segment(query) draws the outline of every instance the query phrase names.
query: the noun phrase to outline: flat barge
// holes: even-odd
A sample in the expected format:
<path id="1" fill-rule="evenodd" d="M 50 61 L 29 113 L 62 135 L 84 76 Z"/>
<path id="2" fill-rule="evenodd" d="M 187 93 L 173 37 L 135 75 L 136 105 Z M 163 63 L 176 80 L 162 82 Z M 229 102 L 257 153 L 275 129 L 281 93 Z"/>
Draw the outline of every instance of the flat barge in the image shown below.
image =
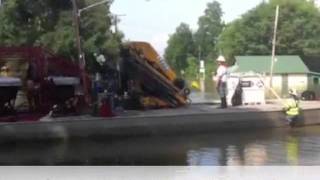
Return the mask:
<path id="1" fill-rule="evenodd" d="M 13 122 L 0 124 L 0 141 L 13 140 L 36 140 L 80 138 L 90 138 L 94 137 L 113 138 L 122 138 L 142 136 L 156 136 L 179 135 L 209 133 L 242 130 L 255 130 L 275 128 L 291 128 L 286 120 L 280 104 L 274 103 L 264 105 L 251 105 L 247 106 L 231 107 L 227 109 L 218 109 L 216 105 L 202 104 L 191 105 L 187 107 L 176 109 L 150 110 L 148 111 L 127 111 L 116 117 L 109 118 L 93 117 L 88 115 L 80 116 L 53 118 L 43 118 L 39 121 L 33 122 Z M 311 126 L 320 124 L 320 102 L 316 101 L 310 101 L 308 102 L 301 102 L 301 107 L 303 111 L 299 120 L 295 126 Z"/>

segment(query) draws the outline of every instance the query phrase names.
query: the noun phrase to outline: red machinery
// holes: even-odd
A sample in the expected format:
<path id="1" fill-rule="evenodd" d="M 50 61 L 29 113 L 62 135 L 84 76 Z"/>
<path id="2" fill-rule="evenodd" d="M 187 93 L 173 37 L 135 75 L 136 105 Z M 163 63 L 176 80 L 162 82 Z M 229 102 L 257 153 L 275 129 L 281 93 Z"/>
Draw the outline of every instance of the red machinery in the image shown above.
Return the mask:
<path id="1" fill-rule="evenodd" d="M 3 63 L 6 59 L 9 61 L 13 59 L 19 59 L 35 65 L 36 69 L 36 74 L 37 78 L 42 78 L 51 75 L 76 76 L 80 76 L 80 71 L 79 67 L 69 60 L 55 55 L 50 51 L 41 47 L 0 47 L 0 63 Z"/>
<path id="2" fill-rule="evenodd" d="M 0 69 L 8 69 L 6 75 L 10 78 L 17 78 L 21 80 L 21 90 L 28 94 L 28 85 L 31 81 L 38 89 L 35 95 L 37 96 L 36 111 L 44 113 L 47 113 L 53 104 L 62 103 L 68 99 L 74 97 L 76 89 L 82 89 L 78 92 L 83 92 L 83 96 L 88 96 L 89 89 L 83 89 L 81 83 L 90 81 L 87 73 L 83 79 L 81 70 L 78 65 L 67 59 L 57 56 L 50 51 L 41 47 L 0 47 Z M 2 116 L 1 107 L 5 107 L 8 102 L 0 102 L 0 117 Z M 5 87 L 3 92 L 6 92 L 7 87 Z M 1 79 L 7 78 L 2 75 Z M 2 93 L 1 96 L 5 96 L 5 94 Z M 4 86 L 0 86 L 0 88 Z M 9 98 L 9 100 L 13 100 Z"/>

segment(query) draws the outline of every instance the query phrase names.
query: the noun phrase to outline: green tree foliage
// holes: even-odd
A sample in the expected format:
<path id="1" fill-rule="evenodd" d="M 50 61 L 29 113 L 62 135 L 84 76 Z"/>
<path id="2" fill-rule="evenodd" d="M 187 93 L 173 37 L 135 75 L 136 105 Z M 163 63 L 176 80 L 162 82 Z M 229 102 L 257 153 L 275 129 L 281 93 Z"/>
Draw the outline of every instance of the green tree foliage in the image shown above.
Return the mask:
<path id="1" fill-rule="evenodd" d="M 196 79 L 198 78 L 199 70 L 199 60 L 193 56 L 189 56 L 187 59 L 188 66 L 185 71 L 185 77 L 188 79 Z"/>
<path id="2" fill-rule="evenodd" d="M 211 80 L 213 75 L 216 71 L 217 67 L 217 63 L 216 63 L 215 59 L 211 59 L 205 62 L 206 69 L 206 71 L 205 75 L 207 79 Z"/>
<path id="3" fill-rule="evenodd" d="M 195 34 L 194 34 L 196 46 L 200 49 L 202 58 L 213 58 L 219 53 L 216 48 L 216 43 L 218 42 L 219 36 L 224 26 L 224 24 L 222 21 L 222 10 L 220 6 L 220 2 L 214 1 L 212 2 L 207 4 L 207 8 L 205 9 L 204 14 L 203 16 L 199 17 L 198 24 L 199 27 Z"/>
<path id="4" fill-rule="evenodd" d="M 180 74 L 181 70 L 185 71 L 188 66 L 188 62 L 187 60 L 194 50 L 194 44 L 192 34 L 192 32 L 188 24 L 182 23 L 178 28 L 177 26 L 176 32 L 172 35 L 171 35 L 169 40 L 168 41 L 168 46 L 165 51 L 165 59 L 166 59 L 173 69 L 175 69 L 178 74 Z"/>
<path id="5" fill-rule="evenodd" d="M 182 70 L 186 70 L 186 77 L 193 79 L 198 75 L 199 67 L 199 52 L 201 59 L 205 60 L 206 68 L 210 71 L 206 71 L 207 77 L 211 76 L 211 72 L 214 68 L 214 64 L 212 59 L 215 59 L 219 52 L 216 46 L 220 34 L 224 26 L 224 24 L 221 19 L 222 15 L 222 11 L 220 5 L 217 1 L 212 1 L 214 2 L 208 3 L 203 16 L 199 17 L 198 23 L 199 27 L 197 31 L 193 34 L 188 25 L 183 23 L 177 28 L 175 33 L 171 36 L 168 42 L 168 46 L 165 52 L 165 57 L 169 63 L 178 73 Z"/>
<path id="6" fill-rule="evenodd" d="M 53 30 L 55 26 L 59 19 L 59 13 L 64 10 L 71 7 L 69 3 L 63 3 L 63 0 L 49 0 L 45 1 L 37 0 L 12 0 L 8 1 L 5 1 L 1 8 L 0 15 L 1 23 L 0 27 L 1 31 L 0 32 L 1 44 L 8 45 L 27 45 L 37 43 L 42 35 L 49 31 Z"/>
<path id="7" fill-rule="evenodd" d="M 221 18 L 223 14 L 220 3 L 216 1 L 211 1 L 213 2 L 208 3 L 203 16 L 200 16 L 198 20 L 198 29 L 194 35 L 195 42 L 197 49 L 197 53 L 201 52 L 199 57 L 205 61 L 206 75 L 205 73 L 207 79 L 211 79 L 212 73 L 216 68 L 215 58 L 220 54 L 219 49 L 217 46 L 221 33 L 225 25 Z"/>
<path id="8" fill-rule="evenodd" d="M 5 46 L 19 46 L 23 45 L 30 46 L 45 46 L 57 53 L 72 59 L 78 59 L 76 44 L 71 0 L 6 0 L 0 10 L 0 45 Z M 119 55 L 119 48 L 122 35 L 112 33 L 111 28 L 113 19 L 109 10 L 110 8 L 110 4 L 95 7 L 89 11 L 85 11 L 81 13 L 80 31 L 83 49 L 86 55 L 87 61 L 91 68 L 94 68 L 95 63 L 93 53 L 101 53 L 107 56 L 107 60 L 116 61 Z M 98 2 L 98 0 L 77 0 L 80 9 L 93 3 Z"/>
<path id="9" fill-rule="evenodd" d="M 242 16 L 240 19 L 236 20 L 228 25 L 223 32 L 220 39 L 219 46 L 229 58 L 233 57 L 236 55 L 267 55 L 271 54 L 274 23 L 276 6 L 279 5 L 280 7 L 279 21 L 276 46 L 276 54 L 289 55 L 311 55 L 320 53 L 320 11 L 313 3 L 305 0 L 271 0 L 267 3 L 262 3 Z"/>

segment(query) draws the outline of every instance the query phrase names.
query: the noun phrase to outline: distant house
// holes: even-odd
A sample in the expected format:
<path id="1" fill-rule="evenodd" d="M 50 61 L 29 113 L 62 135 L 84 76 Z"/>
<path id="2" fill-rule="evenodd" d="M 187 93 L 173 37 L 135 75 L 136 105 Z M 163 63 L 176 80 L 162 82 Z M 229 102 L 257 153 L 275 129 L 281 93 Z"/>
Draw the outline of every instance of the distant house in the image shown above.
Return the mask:
<path id="1" fill-rule="evenodd" d="M 273 79 L 272 83 L 275 90 L 283 96 L 287 96 L 289 88 L 295 88 L 300 94 L 308 90 L 315 93 L 316 97 L 320 97 L 320 86 L 319 82 L 320 74 L 320 59 L 312 57 L 305 57 L 302 59 L 298 56 L 277 56 L 274 66 L 273 75 Z M 267 82 L 271 81 L 268 76 L 270 73 L 271 61 L 271 56 L 235 56 L 236 64 L 238 67 L 235 73 L 240 74 L 245 74 L 251 72 L 256 72 L 265 74 L 267 76 L 264 80 Z"/>

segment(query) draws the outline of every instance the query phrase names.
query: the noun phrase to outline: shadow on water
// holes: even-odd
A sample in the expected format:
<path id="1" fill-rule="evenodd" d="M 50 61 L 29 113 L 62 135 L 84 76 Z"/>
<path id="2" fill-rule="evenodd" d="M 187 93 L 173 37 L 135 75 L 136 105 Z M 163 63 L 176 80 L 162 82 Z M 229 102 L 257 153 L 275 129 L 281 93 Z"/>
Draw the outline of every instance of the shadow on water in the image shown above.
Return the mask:
<path id="1" fill-rule="evenodd" d="M 282 129 L 254 132 L 241 132 L 206 134 L 194 136 L 133 138 L 118 140 L 101 140 L 94 139 L 70 140 L 51 142 L 21 142 L 1 144 L 0 155 L 0 164 L 5 165 L 320 165 L 320 127 L 314 127 L 291 129 Z"/>

